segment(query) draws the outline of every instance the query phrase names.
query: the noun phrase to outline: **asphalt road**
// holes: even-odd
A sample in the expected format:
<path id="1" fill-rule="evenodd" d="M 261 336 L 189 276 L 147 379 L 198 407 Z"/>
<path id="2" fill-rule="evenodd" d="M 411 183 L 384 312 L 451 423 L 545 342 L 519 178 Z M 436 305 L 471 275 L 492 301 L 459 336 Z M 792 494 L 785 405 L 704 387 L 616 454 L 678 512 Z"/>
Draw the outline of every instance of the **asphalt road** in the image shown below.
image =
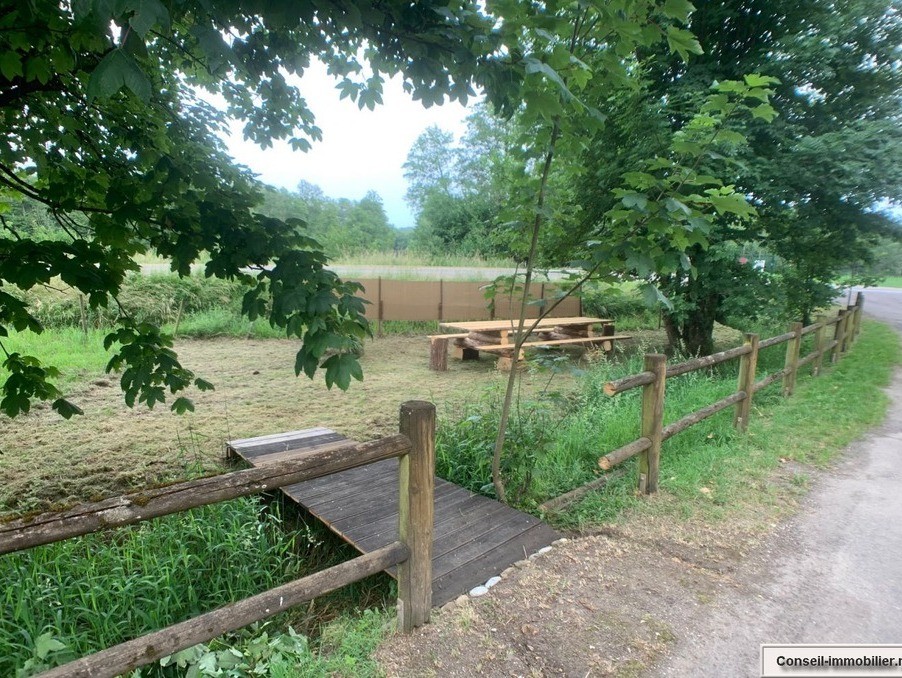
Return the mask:
<path id="1" fill-rule="evenodd" d="M 736 588 L 719 599 L 682 628 L 672 654 L 649 674 L 655 676 L 760 676 L 759 649 L 760 643 L 902 643 L 902 370 L 898 370 L 888 392 L 893 401 L 885 423 L 851 446 L 838 466 L 816 483 L 797 516 L 780 526 L 735 573 Z M 902 289 L 865 289 L 866 314 L 891 324 L 902 332 Z"/>

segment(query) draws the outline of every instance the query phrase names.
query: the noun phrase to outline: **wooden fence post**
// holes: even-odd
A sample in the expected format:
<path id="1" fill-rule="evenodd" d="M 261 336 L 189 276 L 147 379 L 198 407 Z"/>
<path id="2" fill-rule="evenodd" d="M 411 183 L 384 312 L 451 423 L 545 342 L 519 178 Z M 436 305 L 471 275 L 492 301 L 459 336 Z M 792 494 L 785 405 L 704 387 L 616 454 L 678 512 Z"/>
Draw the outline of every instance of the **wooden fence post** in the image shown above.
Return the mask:
<path id="1" fill-rule="evenodd" d="M 846 353 L 851 347 L 853 336 L 855 309 L 854 305 L 847 306 L 847 311 L 844 317 L 844 331 L 841 353 Z"/>
<path id="2" fill-rule="evenodd" d="M 822 315 L 817 318 L 818 328 L 815 335 L 815 349 L 817 355 L 812 364 L 812 376 L 818 376 L 821 370 L 823 357 L 825 352 L 826 338 L 826 323 L 828 319 L 826 315 Z"/>
<path id="3" fill-rule="evenodd" d="M 784 367 L 785 371 L 783 381 L 783 392 L 784 396 L 792 395 L 794 391 L 796 381 L 801 341 L 801 331 L 803 327 L 802 322 L 792 322 L 789 329 L 795 336 L 787 343 L 787 347 Z"/>
<path id="4" fill-rule="evenodd" d="M 862 292 L 859 292 L 856 297 L 854 325 L 853 340 L 857 338 L 860 333 L 861 329 L 862 316 L 864 303 L 864 296 Z"/>
<path id="5" fill-rule="evenodd" d="M 654 381 L 643 387 L 642 404 L 642 428 L 641 435 L 651 441 L 651 447 L 640 454 L 639 463 L 639 477 L 638 481 L 640 493 L 652 494 L 658 490 L 660 456 L 663 439 L 663 415 L 666 380 L 666 356 L 661 354 L 645 354 L 644 370 L 654 373 Z"/>
<path id="6" fill-rule="evenodd" d="M 756 380 L 756 370 L 758 355 L 759 335 L 754 333 L 745 333 L 745 344 L 751 347 L 750 353 L 741 356 L 738 383 L 738 390 L 746 393 L 745 398 L 736 404 L 734 419 L 734 426 L 741 431 L 746 431 L 748 424 Z"/>
<path id="7" fill-rule="evenodd" d="M 434 508 L 435 440 L 436 411 L 434 404 L 423 401 L 407 401 L 400 408 L 400 432 L 411 440 L 411 451 L 399 459 L 399 540 L 409 548 L 410 556 L 408 560 L 398 565 L 398 617 L 401 630 L 407 632 L 429 621 L 432 604 L 432 555 Z"/>
<path id="8" fill-rule="evenodd" d="M 384 313 L 384 307 L 382 295 L 382 278 L 378 276 L 377 297 L 377 337 L 382 338 L 383 334 L 382 325 Z"/>
<path id="9" fill-rule="evenodd" d="M 840 356 L 844 339 L 845 315 L 847 312 L 844 310 L 838 310 L 838 317 L 839 319 L 835 326 L 834 337 L 836 343 L 831 354 L 831 362 L 836 363 Z"/>

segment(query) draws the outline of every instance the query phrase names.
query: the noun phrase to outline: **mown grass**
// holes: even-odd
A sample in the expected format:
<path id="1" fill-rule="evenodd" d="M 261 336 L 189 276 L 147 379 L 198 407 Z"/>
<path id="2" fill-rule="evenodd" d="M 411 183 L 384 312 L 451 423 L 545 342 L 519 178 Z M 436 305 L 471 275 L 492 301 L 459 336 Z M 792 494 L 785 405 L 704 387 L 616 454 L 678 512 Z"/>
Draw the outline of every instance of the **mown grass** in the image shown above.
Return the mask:
<path id="1" fill-rule="evenodd" d="M 898 288 L 902 288 L 902 276 L 887 276 L 880 282 L 880 286 Z"/>
<path id="2" fill-rule="evenodd" d="M 186 342 L 183 346 L 190 368 L 220 371 L 217 392 L 199 397 L 199 413 L 187 420 L 189 434 L 199 436 L 197 456 L 207 462 L 215 457 L 223 439 L 314 425 L 347 424 L 346 433 L 367 436 L 396 429 L 397 404 L 403 399 L 427 397 L 440 403 L 439 475 L 490 494 L 490 462 L 502 379 L 488 362 L 453 364 L 450 373 L 429 373 L 423 336 L 434 324 L 384 323 L 384 332 L 414 335 L 369 343 L 364 357 L 367 379 L 359 389 L 341 397 L 309 382 L 295 380 L 290 371 L 291 342 Z M 880 390 L 900 357 L 898 337 L 882 325 L 867 322 L 860 340 L 841 362 L 816 379 L 802 375 L 794 397 L 783 399 L 778 384 L 755 396 L 754 418 L 746 436 L 735 433 L 730 409 L 664 443 L 659 501 L 640 500 L 635 493 L 635 460 L 624 464 L 625 475 L 551 520 L 563 528 L 588 528 L 639 512 L 669 512 L 684 516 L 714 517 L 767 496 L 768 476 L 787 459 L 821 466 L 881 416 L 887 400 Z M 117 616 L 104 614 L 106 603 L 93 602 L 100 590 L 124 591 L 133 585 L 134 597 L 109 604 L 112 611 L 132 600 L 130 621 L 164 623 L 162 614 L 193 614 L 202 606 L 219 604 L 215 595 L 247 595 L 270 585 L 264 580 L 226 583 L 205 575 L 192 558 L 205 560 L 226 570 L 258 567 L 254 549 L 232 548 L 226 561 L 221 552 L 193 539 L 192 525 L 179 525 L 177 530 L 159 520 L 169 537 L 152 537 L 146 545 L 130 543 L 131 535 L 86 538 L 88 546 L 57 545 L 40 554 L 8 571 L 0 558 L 0 577 L 12 626 L 0 626 L 0 659 L 13 652 L 20 663 L 32 656 L 35 638 L 47 632 L 68 640 L 61 609 L 98 617 L 78 629 L 113 622 Z M 601 392 L 607 380 L 642 370 L 639 353 L 592 364 L 580 374 L 569 360 L 546 359 L 552 369 L 530 372 L 509 432 L 512 449 L 505 462 L 516 504 L 533 512 L 541 502 L 597 477 L 597 457 L 639 436 L 639 390 L 609 398 Z M 58 488 L 62 497 L 83 495 L 96 475 L 97 491 L 109 492 L 120 464 L 136 468 L 136 454 L 147 456 L 147 467 L 125 484 L 168 477 L 188 473 L 184 452 L 163 460 L 155 450 L 165 446 L 174 416 L 121 411 L 121 395 L 106 387 L 89 387 L 85 394 L 96 407 L 93 416 L 61 435 L 57 420 L 44 411 L 27 422 L 28 432 L 0 431 L 7 445 L 35 445 L 34 454 L 14 447 L 0 462 L 22 490 L 40 479 L 51 489 L 64 468 L 97 468 L 94 475 L 76 471 Z M 391 594 L 384 581 L 369 592 L 357 588 L 300 615 L 309 628 L 337 614 L 336 626 L 325 626 L 310 647 L 310 658 L 284 675 L 377 675 L 378 669 L 368 657 L 390 624 L 391 613 L 348 614 L 362 596 L 378 606 Z M 64 378 L 73 384 L 98 378 L 108 358 L 101 345 L 102 331 L 92 330 L 85 345 L 80 330 L 69 328 L 8 338 L 7 345 L 50 357 L 64 367 Z M 669 380 L 665 416 L 668 423 L 735 390 L 736 363 Z M 229 318 L 205 311 L 199 329 L 192 329 L 187 315 L 178 329 L 204 336 L 239 336 Z M 308 549 L 274 569 L 278 575 L 321 564 Z M 187 558 L 188 583 L 177 573 L 153 579 L 167 568 L 157 564 L 164 555 Z M 763 351 L 758 377 L 782 366 L 785 345 Z M 155 598 L 140 587 L 144 576 L 161 595 L 181 600 L 185 607 L 166 601 L 163 612 L 148 611 Z M 221 542 L 218 525 L 234 534 L 248 533 L 215 515 L 209 517 L 210 542 Z M 45 467 L 40 445 L 55 445 L 59 435 L 59 465 Z M 39 609 L 20 613 L 10 598 L 18 587 Z M 48 498 L 42 495 L 25 502 L 18 490 L 5 498 L 22 502 L 18 507 L 39 506 Z M 121 543 L 130 544 L 123 566 L 108 560 Z M 96 560 L 100 570 L 118 574 L 105 582 L 86 569 Z M 72 593 L 65 603 L 48 604 L 47 591 Z M 123 449 L 115 452 L 98 427 L 121 439 Z M 53 585 L 71 563 L 73 568 L 64 587 Z M 262 529 L 257 507 L 244 516 Z M 129 637 L 142 631 L 124 627 L 110 631 Z M 328 539 L 322 535 L 302 538 L 308 545 Z M 90 641 L 94 649 L 113 641 Z M 44 573 L 26 563 L 41 562 Z M 65 639 L 66 647 L 84 647 Z"/>

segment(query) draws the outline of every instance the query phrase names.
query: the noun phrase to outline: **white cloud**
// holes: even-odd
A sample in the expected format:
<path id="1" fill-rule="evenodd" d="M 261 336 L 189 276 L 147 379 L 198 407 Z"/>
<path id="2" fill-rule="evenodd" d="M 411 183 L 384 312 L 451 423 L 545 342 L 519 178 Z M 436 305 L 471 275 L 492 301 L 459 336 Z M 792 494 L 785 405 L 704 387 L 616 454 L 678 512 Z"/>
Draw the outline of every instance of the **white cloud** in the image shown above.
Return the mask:
<path id="1" fill-rule="evenodd" d="M 398 77 L 384 83 L 383 103 L 373 111 L 361 110 L 348 99 L 340 100 L 334 79 L 326 73 L 325 67 L 317 63 L 310 68 L 299 82 L 299 87 L 323 132 L 323 140 L 306 153 L 292 151 L 287 143 L 277 143 L 271 148 L 264 150 L 241 138 L 240 125 L 235 125 L 227 146 L 236 161 L 249 167 L 263 182 L 293 190 L 301 179 L 318 184 L 328 196 L 359 199 L 369 190 L 375 190 L 383 199 L 389 220 L 398 227 L 413 227 L 413 217 L 404 201 L 406 187 L 402 167 L 411 146 L 418 135 L 430 125 L 437 125 L 459 136 L 464 132 L 467 109 L 455 102 L 427 109 L 404 92 Z"/>

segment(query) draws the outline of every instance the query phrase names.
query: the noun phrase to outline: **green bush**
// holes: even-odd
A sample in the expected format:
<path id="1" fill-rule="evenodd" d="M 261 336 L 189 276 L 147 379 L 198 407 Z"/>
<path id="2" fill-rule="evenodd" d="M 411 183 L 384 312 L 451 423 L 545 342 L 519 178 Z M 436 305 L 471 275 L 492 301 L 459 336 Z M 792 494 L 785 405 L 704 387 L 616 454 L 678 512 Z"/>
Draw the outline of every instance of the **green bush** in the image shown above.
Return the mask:
<path id="1" fill-rule="evenodd" d="M 133 274 L 126 278 L 119 296 L 119 301 L 137 321 L 160 324 L 175 323 L 181 309 L 182 317 L 211 310 L 226 310 L 237 316 L 240 311 L 241 301 L 245 288 L 240 282 L 223 280 L 195 275 L 183 277 L 171 274 L 145 275 Z M 82 306 L 84 302 L 84 319 L 89 327 L 100 329 L 112 326 L 119 313 L 118 307 L 112 299 L 109 306 L 93 309 L 76 295 L 56 293 L 41 289 L 21 295 L 29 304 L 38 320 L 47 328 L 77 327 L 82 325 Z"/>
<path id="2" fill-rule="evenodd" d="M 587 284 L 582 291 L 582 305 L 583 311 L 586 315 L 614 319 L 617 329 L 630 329 L 642 327 L 652 327 L 656 325 L 658 320 L 658 312 L 648 307 L 640 293 L 635 290 L 628 290 L 607 285 L 593 284 Z"/>

